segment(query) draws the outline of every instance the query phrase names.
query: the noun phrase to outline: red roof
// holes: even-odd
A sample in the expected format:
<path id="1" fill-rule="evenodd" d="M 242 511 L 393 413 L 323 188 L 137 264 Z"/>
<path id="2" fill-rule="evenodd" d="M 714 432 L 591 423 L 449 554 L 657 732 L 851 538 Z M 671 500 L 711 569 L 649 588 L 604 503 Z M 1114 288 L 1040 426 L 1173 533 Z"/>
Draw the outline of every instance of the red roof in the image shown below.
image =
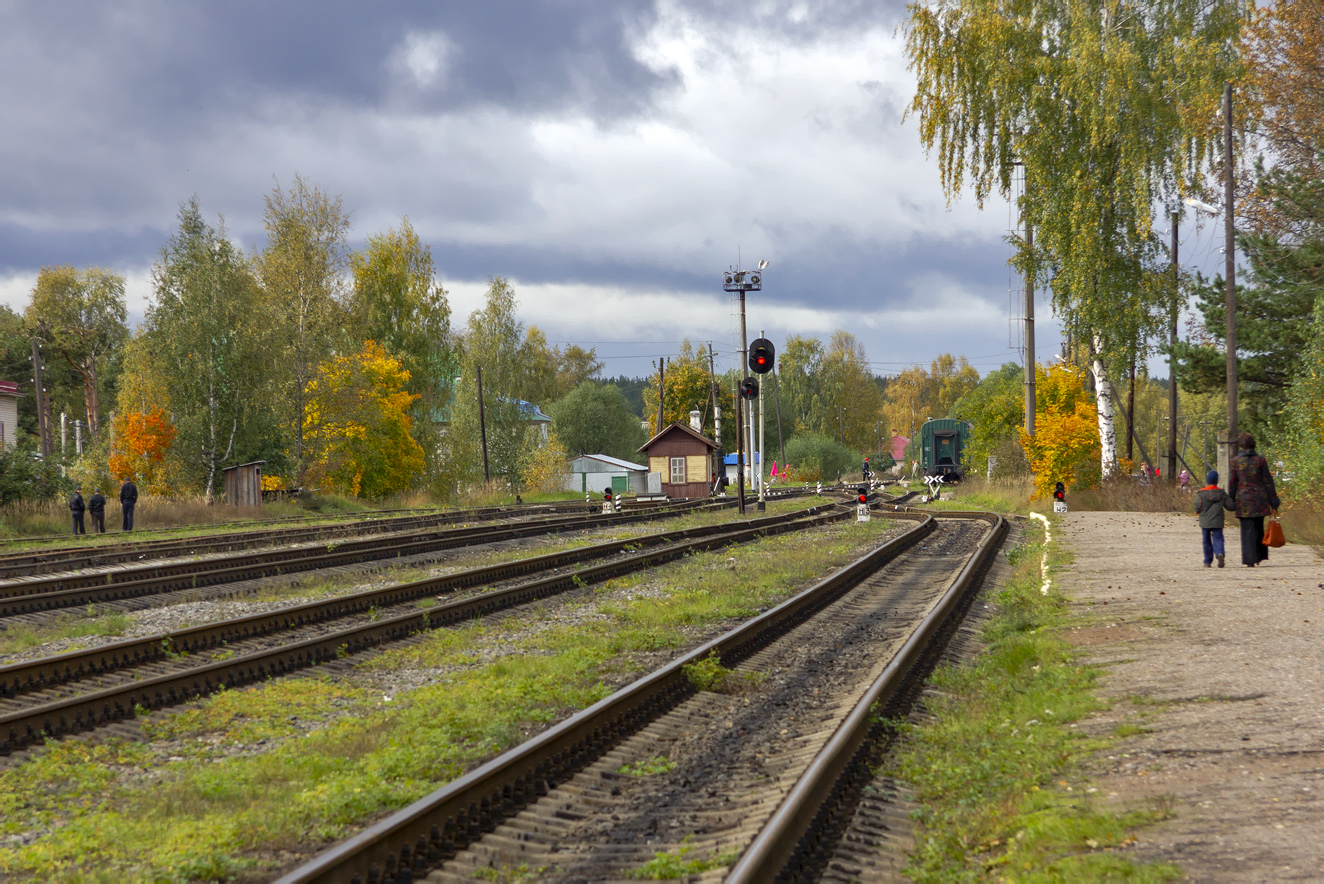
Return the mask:
<path id="1" fill-rule="evenodd" d="M 0 380 L 0 393 L 18 394 L 18 384 L 15 382 Z"/>
<path id="2" fill-rule="evenodd" d="M 898 463 L 903 461 L 905 456 L 905 448 L 910 440 L 906 437 L 898 435 L 891 436 L 890 451 L 891 455 Z"/>

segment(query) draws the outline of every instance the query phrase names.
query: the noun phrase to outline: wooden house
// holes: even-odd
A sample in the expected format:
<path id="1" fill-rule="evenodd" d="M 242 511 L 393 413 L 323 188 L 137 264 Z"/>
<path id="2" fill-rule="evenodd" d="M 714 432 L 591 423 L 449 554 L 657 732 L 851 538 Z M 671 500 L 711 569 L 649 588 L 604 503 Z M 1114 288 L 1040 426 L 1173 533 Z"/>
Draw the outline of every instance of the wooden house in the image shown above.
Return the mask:
<path id="1" fill-rule="evenodd" d="M 19 393 L 17 383 L 8 381 L 0 381 L 0 449 L 17 446 L 18 437 L 18 407 Z"/>
<path id="2" fill-rule="evenodd" d="M 673 423 L 653 437 L 638 450 L 647 456 L 648 472 L 660 474 L 662 492 L 669 498 L 688 498 L 709 497 L 712 486 L 713 461 L 712 454 L 717 448 L 716 443 L 689 427 L 679 423 Z"/>

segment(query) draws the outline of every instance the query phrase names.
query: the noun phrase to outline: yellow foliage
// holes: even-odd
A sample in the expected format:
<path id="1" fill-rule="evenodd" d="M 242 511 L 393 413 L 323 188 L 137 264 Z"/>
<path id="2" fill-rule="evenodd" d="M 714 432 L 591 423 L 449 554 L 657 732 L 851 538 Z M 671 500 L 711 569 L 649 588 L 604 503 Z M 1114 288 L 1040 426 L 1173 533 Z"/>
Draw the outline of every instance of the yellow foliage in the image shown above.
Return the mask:
<path id="1" fill-rule="evenodd" d="M 1049 496 L 1056 482 L 1062 482 L 1069 488 L 1087 487 L 1097 481 L 1100 450 L 1097 409 L 1079 374 L 1070 366 L 1058 364 L 1047 368 L 1036 366 L 1036 436 L 1030 437 L 1022 430 L 1019 437 L 1035 477 L 1035 497 Z"/>
<path id="2" fill-rule="evenodd" d="M 305 442 L 312 456 L 308 479 L 315 486 L 357 496 L 378 498 L 407 488 L 424 468 L 423 451 L 410 434 L 414 421 L 406 412 L 418 397 L 403 388 L 411 376 L 393 356 L 374 341 L 365 341 L 362 350 L 354 355 L 334 357 L 320 366 L 307 391 L 303 425 Z"/>
<path id="3" fill-rule="evenodd" d="M 523 485 L 531 491 L 548 492 L 564 490 L 569 473 L 569 456 L 557 438 L 553 433 L 546 443 L 536 449 L 523 471 Z"/>

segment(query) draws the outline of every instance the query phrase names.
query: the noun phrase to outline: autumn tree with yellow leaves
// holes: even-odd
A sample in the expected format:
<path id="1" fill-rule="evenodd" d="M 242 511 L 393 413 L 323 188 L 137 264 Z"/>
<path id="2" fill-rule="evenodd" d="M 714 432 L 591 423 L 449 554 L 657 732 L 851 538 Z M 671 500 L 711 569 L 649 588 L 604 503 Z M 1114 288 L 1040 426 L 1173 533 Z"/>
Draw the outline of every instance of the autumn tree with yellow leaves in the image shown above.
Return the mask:
<path id="1" fill-rule="evenodd" d="M 399 361 L 374 341 L 366 341 L 358 354 L 334 357 L 320 365 L 308 386 L 302 430 L 309 453 L 308 482 L 320 488 L 370 498 L 380 498 L 409 487 L 424 467 L 423 451 L 411 435 L 413 420 L 407 411 L 418 397 L 405 389 L 410 377 Z"/>
<path id="2" fill-rule="evenodd" d="M 1030 436 L 1021 429 L 1020 439 L 1035 477 L 1035 497 L 1051 494 L 1056 482 L 1063 482 L 1069 489 L 1090 487 L 1098 483 L 1100 475 L 1100 443 L 1096 406 L 1079 373 L 1072 366 L 1057 364 L 1046 368 L 1041 365 L 1036 367 L 1037 400 L 1036 417 L 1036 435 Z"/>

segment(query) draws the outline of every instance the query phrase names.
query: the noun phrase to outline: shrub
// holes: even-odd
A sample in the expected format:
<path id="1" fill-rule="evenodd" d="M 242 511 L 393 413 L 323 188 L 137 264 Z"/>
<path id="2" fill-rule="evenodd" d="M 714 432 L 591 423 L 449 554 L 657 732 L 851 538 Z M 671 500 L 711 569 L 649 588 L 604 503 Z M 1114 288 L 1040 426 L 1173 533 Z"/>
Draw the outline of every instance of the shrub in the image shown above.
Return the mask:
<path id="1" fill-rule="evenodd" d="M 838 442 L 817 434 L 806 433 L 797 435 L 785 444 L 786 458 L 790 465 L 793 481 L 835 481 L 841 475 L 858 470 L 860 458 L 857 453 Z"/>

